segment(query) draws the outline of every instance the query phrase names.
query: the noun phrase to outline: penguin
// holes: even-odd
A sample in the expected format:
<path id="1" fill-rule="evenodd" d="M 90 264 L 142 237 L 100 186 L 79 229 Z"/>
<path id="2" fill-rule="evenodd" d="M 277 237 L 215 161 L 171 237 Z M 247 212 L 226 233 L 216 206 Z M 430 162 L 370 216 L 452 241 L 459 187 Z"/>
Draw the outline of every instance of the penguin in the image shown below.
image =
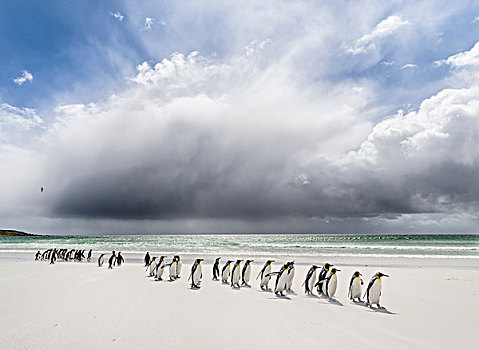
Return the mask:
<path id="1" fill-rule="evenodd" d="M 366 298 L 366 306 L 372 307 L 373 304 L 376 304 L 378 308 L 382 308 L 379 303 L 380 303 L 380 299 L 382 286 L 382 282 L 381 277 L 389 277 L 389 276 L 380 272 L 377 272 L 372 278 L 369 283 L 365 294 Z"/>
<path id="2" fill-rule="evenodd" d="M 348 295 L 353 302 L 356 297 L 360 303 L 361 301 L 361 287 L 364 283 L 360 276 L 363 276 L 357 271 L 355 271 L 350 281 Z"/>
<path id="3" fill-rule="evenodd" d="M 241 271 L 241 267 L 240 265 L 243 260 L 237 260 L 234 265 L 233 268 L 231 276 L 231 287 L 235 287 L 240 288 L 239 281 L 240 281 Z"/>
<path id="4" fill-rule="evenodd" d="M 166 256 L 161 256 L 156 265 L 156 278 L 157 280 L 162 281 L 162 276 L 164 271 L 165 265 L 165 260 Z"/>
<path id="5" fill-rule="evenodd" d="M 295 273 L 294 261 L 291 261 L 288 268 L 288 279 L 286 285 L 286 289 L 288 292 L 292 292 L 292 290 L 291 289 Z"/>
<path id="6" fill-rule="evenodd" d="M 118 254 L 116 258 L 116 259 L 118 266 L 122 266 L 121 265 L 124 261 L 124 259 L 122 255 L 121 256 L 121 252 L 118 252 Z"/>
<path id="7" fill-rule="evenodd" d="M 275 261 L 273 260 L 267 260 L 262 269 L 258 275 L 256 279 L 258 279 L 261 275 L 260 288 L 262 289 L 266 288 L 268 291 L 268 285 L 271 278 L 271 276 L 269 275 L 271 272 L 271 263 Z"/>
<path id="8" fill-rule="evenodd" d="M 40 251 L 36 251 L 38 252 L 35 254 L 35 260 L 39 260 L 39 259 L 41 255 Z"/>
<path id="9" fill-rule="evenodd" d="M 318 282 L 314 285 L 318 287 L 317 288 L 318 294 L 325 294 L 323 288 L 323 281 L 327 278 L 327 274 L 330 268 L 330 267 L 335 266 L 328 263 L 325 263 L 322 268 L 318 276 Z"/>
<path id="10" fill-rule="evenodd" d="M 112 267 L 115 262 L 116 256 L 115 251 L 112 251 L 112 254 L 108 261 L 109 263 L 108 269 L 112 269 Z"/>
<path id="11" fill-rule="evenodd" d="M 90 249 L 87 256 L 87 261 L 90 262 L 91 261 L 92 253 L 92 249 Z"/>
<path id="12" fill-rule="evenodd" d="M 213 267 L 213 280 L 218 280 L 220 275 L 219 268 L 219 263 L 221 258 L 219 257 L 220 258 L 216 258 Z"/>
<path id="13" fill-rule="evenodd" d="M 228 260 L 224 266 L 222 270 L 222 283 L 228 283 L 228 281 L 230 274 L 230 266 L 233 261 L 229 260 Z"/>
<path id="14" fill-rule="evenodd" d="M 314 265 L 312 265 L 307 274 L 305 280 L 303 284 L 305 287 L 305 293 L 309 295 L 312 295 L 313 293 L 314 284 L 316 279 L 316 275 L 318 266 Z"/>
<path id="15" fill-rule="evenodd" d="M 201 261 L 203 261 L 203 259 L 196 259 L 191 269 L 191 273 L 189 279 L 190 280 L 191 278 L 191 288 L 200 288 L 199 284 L 201 283 L 202 274 L 202 270 Z"/>
<path id="16" fill-rule="evenodd" d="M 51 255 L 50 264 L 54 264 L 56 260 L 56 255 L 57 251 L 58 250 L 54 249 Z"/>
<path id="17" fill-rule="evenodd" d="M 177 260 L 177 256 L 175 256 L 170 264 L 168 264 L 169 266 L 169 277 L 170 281 L 172 281 L 176 279 Z"/>
<path id="18" fill-rule="evenodd" d="M 339 270 L 340 269 L 332 268 L 326 280 L 323 285 L 324 293 L 330 300 L 334 297 L 337 287 L 337 277 L 336 272 L 341 271 Z"/>
<path id="19" fill-rule="evenodd" d="M 251 270 L 252 270 L 251 266 L 251 262 L 254 262 L 254 260 L 246 260 L 246 261 L 242 270 L 242 285 L 244 285 L 249 286 L 248 282 L 250 281 L 251 277 Z"/>
<path id="20" fill-rule="evenodd" d="M 179 255 L 175 256 L 176 258 L 176 279 L 180 278 L 180 274 L 182 269 L 182 263 L 181 259 Z"/>
<path id="21" fill-rule="evenodd" d="M 286 288 L 286 286 L 288 279 L 288 274 L 290 262 L 286 262 L 282 267 L 279 272 L 273 272 L 268 274 L 269 276 L 276 275 L 277 275 L 274 292 L 277 296 L 278 294 L 284 297 L 283 292 Z"/>
<path id="22" fill-rule="evenodd" d="M 149 268 L 149 276 L 151 277 L 155 276 L 155 272 L 157 263 L 156 258 L 157 260 L 157 257 L 153 257 L 150 262 L 149 266 L 147 267 L 147 271 Z"/>
<path id="23" fill-rule="evenodd" d="M 104 262 L 104 258 L 105 254 L 101 254 L 98 259 L 98 267 L 101 267 L 102 266 Z"/>
<path id="24" fill-rule="evenodd" d="M 149 252 L 147 252 L 144 258 L 145 265 L 143 266 L 146 267 L 150 265 L 150 257 Z"/>

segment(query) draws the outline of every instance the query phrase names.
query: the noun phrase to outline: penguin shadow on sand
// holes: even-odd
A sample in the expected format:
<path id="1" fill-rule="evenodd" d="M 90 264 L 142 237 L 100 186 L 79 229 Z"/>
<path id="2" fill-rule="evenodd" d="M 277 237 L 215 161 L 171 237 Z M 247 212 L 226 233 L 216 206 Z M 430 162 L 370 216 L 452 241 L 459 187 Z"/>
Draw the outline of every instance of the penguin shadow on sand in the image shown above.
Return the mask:
<path id="1" fill-rule="evenodd" d="M 366 306 L 366 305 L 363 301 L 364 306 L 368 312 L 380 313 L 392 315 L 396 315 L 397 313 L 390 311 L 386 308 L 381 306 L 380 308 L 376 307 L 372 307 Z"/>

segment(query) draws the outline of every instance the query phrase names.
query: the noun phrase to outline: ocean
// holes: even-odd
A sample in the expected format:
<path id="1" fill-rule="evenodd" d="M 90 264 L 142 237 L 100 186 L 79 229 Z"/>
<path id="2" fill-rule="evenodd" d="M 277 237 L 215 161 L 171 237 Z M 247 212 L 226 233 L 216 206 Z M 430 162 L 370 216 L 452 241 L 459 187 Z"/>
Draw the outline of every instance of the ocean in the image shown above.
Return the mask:
<path id="1" fill-rule="evenodd" d="M 26 253 L 53 248 L 63 248 L 92 249 L 96 252 L 108 252 L 114 250 L 128 253 L 143 254 L 147 251 L 167 255 L 177 254 L 183 255 L 246 256 L 266 256 L 270 257 L 281 256 L 302 257 L 317 256 L 354 257 L 391 257 L 471 259 L 479 259 L 479 235 L 447 235 L 443 234 L 433 235 L 371 235 L 295 234 L 214 234 L 208 235 L 176 234 L 174 235 L 109 235 L 87 236 L 45 236 L 23 237 L 0 237 L 0 253 L 5 252 L 13 253 L 20 252 Z"/>

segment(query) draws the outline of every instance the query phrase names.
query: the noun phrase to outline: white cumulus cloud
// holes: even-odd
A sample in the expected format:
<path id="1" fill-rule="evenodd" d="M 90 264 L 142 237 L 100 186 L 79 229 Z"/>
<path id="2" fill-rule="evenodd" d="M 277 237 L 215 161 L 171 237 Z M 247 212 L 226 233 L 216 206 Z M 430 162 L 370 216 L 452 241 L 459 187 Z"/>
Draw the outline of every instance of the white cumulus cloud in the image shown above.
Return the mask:
<path id="1" fill-rule="evenodd" d="M 124 17 L 119 11 L 115 12 L 110 12 L 110 15 L 119 20 L 119 21 L 123 21 Z"/>
<path id="2" fill-rule="evenodd" d="M 22 75 L 18 77 L 13 79 L 14 83 L 18 85 L 22 85 L 27 82 L 31 82 L 33 80 L 33 76 L 29 71 L 25 70 L 22 73 Z"/>

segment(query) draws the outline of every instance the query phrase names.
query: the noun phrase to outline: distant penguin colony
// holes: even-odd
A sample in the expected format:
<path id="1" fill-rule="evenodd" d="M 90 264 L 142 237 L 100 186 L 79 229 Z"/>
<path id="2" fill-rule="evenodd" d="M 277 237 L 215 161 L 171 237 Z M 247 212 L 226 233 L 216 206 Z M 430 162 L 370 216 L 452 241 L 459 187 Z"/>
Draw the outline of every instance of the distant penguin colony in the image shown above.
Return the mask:
<path id="1" fill-rule="evenodd" d="M 43 251 L 43 254 L 40 250 L 35 253 L 35 261 L 49 261 L 51 265 L 60 262 L 91 262 L 93 255 L 93 250 L 91 249 L 88 250 L 87 256 L 85 256 L 86 249 L 68 249 L 64 248 L 60 249 L 54 248 Z M 109 269 L 116 265 L 120 266 L 125 260 L 121 253 L 115 254 L 114 251 L 112 255 L 109 259 Z M 97 259 L 97 263 L 98 267 L 102 267 L 105 259 L 106 253 L 101 253 Z"/>

